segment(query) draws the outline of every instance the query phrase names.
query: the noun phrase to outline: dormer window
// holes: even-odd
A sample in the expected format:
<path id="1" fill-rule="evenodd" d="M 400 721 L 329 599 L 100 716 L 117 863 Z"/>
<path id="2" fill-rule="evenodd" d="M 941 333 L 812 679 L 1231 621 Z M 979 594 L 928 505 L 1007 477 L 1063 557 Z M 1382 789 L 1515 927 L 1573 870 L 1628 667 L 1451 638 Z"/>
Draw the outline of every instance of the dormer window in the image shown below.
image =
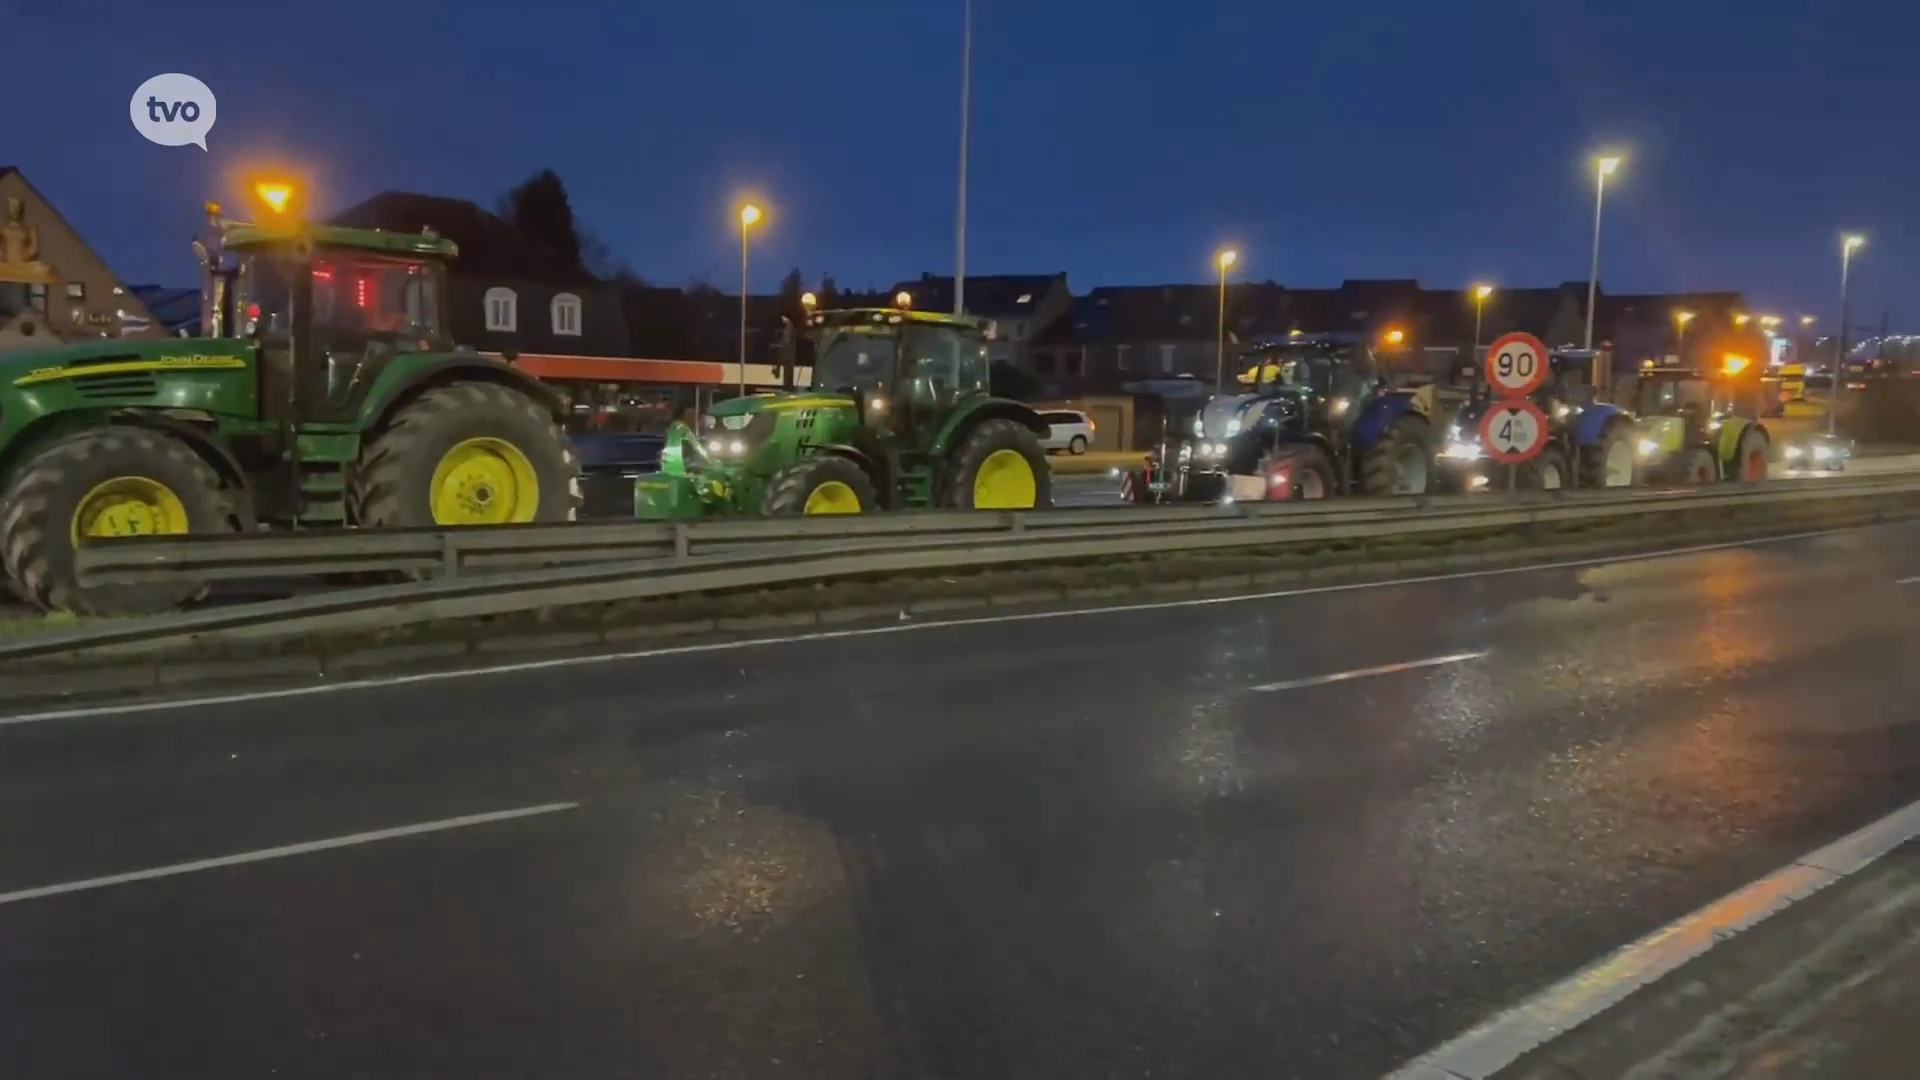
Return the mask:
<path id="1" fill-rule="evenodd" d="M 551 304 L 552 333 L 561 336 L 581 336 L 581 300 L 577 295 L 569 293 L 555 294 Z"/>
<path id="2" fill-rule="evenodd" d="M 492 287 L 484 293 L 485 325 L 486 331 L 511 333 L 517 331 L 517 296 L 513 290 L 505 287 Z"/>
<path id="3" fill-rule="evenodd" d="M 1031 293 L 1022 293 L 1016 301 L 1016 305 L 1023 305 L 1031 303 L 1033 298 Z"/>

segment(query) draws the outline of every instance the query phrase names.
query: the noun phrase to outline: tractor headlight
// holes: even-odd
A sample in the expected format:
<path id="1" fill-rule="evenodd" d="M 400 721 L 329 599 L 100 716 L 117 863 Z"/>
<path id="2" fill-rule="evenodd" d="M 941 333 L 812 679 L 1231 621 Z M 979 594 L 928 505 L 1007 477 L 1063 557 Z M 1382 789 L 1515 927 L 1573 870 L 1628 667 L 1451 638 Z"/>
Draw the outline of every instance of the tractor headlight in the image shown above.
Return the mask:
<path id="1" fill-rule="evenodd" d="M 1451 438 L 1446 444 L 1441 456 L 1448 459 L 1469 461 L 1477 460 L 1483 456 L 1482 448 L 1477 443 L 1457 438 Z"/>
<path id="2" fill-rule="evenodd" d="M 1640 439 L 1637 445 L 1639 456 L 1643 459 L 1649 459 L 1657 457 L 1661 454 L 1661 448 L 1659 443 L 1652 439 Z"/>
<path id="3" fill-rule="evenodd" d="M 1825 445 L 1815 446 L 1812 453 L 1815 461 L 1830 461 L 1835 455 L 1835 451 L 1830 447 Z"/>
<path id="4" fill-rule="evenodd" d="M 1786 461 L 1794 461 L 1799 460 L 1806 456 L 1807 452 L 1805 448 L 1797 445 L 1789 445 L 1783 449 L 1783 456 Z"/>

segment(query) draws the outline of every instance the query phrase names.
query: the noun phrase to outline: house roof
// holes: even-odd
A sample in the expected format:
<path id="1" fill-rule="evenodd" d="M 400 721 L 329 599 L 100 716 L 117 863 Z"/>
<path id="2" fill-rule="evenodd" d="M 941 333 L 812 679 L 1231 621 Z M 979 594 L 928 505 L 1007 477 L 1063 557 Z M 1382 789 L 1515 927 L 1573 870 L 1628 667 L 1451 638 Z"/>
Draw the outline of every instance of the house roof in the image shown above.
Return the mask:
<path id="1" fill-rule="evenodd" d="M 1066 273 L 1039 275 L 968 275 L 966 279 L 965 305 L 969 313 L 989 318 L 1007 318 L 1035 312 L 1048 291 L 1056 286 L 1065 287 Z M 951 311 L 954 298 L 954 278 L 923 273 L 920 279 L 898 282 L 888 293 L 909 292 L 916 310 Z"/>
<path id="2" fill-rule="evenodd" d="M 197 329 L 201 318 L 202 293 L 198 288 L 169 287 L 157 285 L 132 285 L 127 290 L 144 303 L 154 319 L 168 330 Z"/>
<path id="3" fill-rule="evenodd" d="M 463 273 L 481 276 L 528 278 L 557 284 L 586 285 L 595 279 L 563 255 L 522 232 L 510 222 L 468 200 L 400 191 L 385 191 L 332 216 L 328 224 L 415 234 L 428 227 L 458 245 L 459 255 L 452 265 Z"/>

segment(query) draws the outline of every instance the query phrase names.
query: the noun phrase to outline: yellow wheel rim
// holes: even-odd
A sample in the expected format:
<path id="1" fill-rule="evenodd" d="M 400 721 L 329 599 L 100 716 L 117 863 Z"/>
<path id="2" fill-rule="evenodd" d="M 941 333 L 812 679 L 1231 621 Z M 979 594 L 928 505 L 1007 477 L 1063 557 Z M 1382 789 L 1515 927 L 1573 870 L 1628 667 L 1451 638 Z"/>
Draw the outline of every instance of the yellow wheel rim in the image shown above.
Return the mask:
<path id="1" fill-rule="evenodd" d="M 434 522 L 439 525 L 490 525 L 534 522 L 539 508 L 539 485 L 533 466 L 525 454 L 512 444 L 497 438 L 484 437 L 463 441 L 443 456 L 431 479 L 430 499 Z"/>
<path id="2" fill-rule="evenodd" d="M 859 514 L 862 510 L 858 497 L 849 485 L 838 481 L 829 481 L 818 486 L 809 494 L 803 509 L 804 515 Z"/>
<path id="3" fill-rule="evenodd" d="M 1037 483 L 1033 468 L 1025 455 L 1011 449 L 999 449 L 987 456 L 977 471 L 973 487 L 973 506 L 977 509 L 1031 509 L 1037 504 Z"/>
<path id="4" fill-rule="evenodd" d="M 105 481 L 92 488 L 78 503 L 71 522 L 72 540 L 77 544 L 82 537 L 115 537 L 149 535 L 173 535 L 189 533 L 191 526 L 185 506 L 175 492 L 163 483 L 146 477 L 124 476 Z"/>

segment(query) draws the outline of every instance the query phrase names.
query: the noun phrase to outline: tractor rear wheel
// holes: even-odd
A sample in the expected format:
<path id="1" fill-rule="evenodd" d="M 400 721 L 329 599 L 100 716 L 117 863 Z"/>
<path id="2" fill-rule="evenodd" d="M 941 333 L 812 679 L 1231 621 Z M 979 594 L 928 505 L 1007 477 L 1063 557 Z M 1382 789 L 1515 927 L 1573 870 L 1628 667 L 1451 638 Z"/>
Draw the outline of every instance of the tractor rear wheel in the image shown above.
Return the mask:
<path id="1" fill-rule="evenodd" d="M 347 498 L 352 524 L 368 528 L 553 523 L 575 520 L 582 500 L 580 467 L 569 441 L 546 408 L 518 390 L 491 383 L 469 382 L 431 388 L 402 408 L 362 448 Z"/>
<path id="2" fill-rule="evenodd" d="M 1363 493 L 1371 495 L 1426 494 L 1432 481 L 1434 456 L 1431 427 L 1420 415 L 1402 415 L 1392 423 L 1374 444 L 1365 451 L 1360 462 L 1360 486 Z"/>
<path id="3" fill-rule="evenodd" d="M 241 527 L 233 496 L 212 467 L 182 439 L 144 428 L 108 427 L 80 433 L 54 443 L 28 461 L 0 501 L 0 538 L 4 538 L 3 561 L 8 578 L 20 596 L 42 609 L 88 615 L 130 615 L 155 613 L 179 608 L 205 594 L 205 582 L 183 581 L 161 585 L 80 585 L 75 555 L 82 538 L 232 532 Z"/>
<path id="4" fill-rule="evenodd" d="M 1635 448 L 1630 425 L 1616 421 L 1607 427 L 1598 442 L 1579 451 L 1580 485 L 1584 488 L 1632 487 L 1636 480 Z"/>
<path id="5" fill-rule="evenodd" d="M 1051 507 L 1051 467 L 1038 437 L 1025 426 L 1011 420 L 993 419 L 979 423 L 949 455 L 942 490 L 941 504 L 956 509 L 999 510 L 1045 509 Z"/>
<path id="6" fill-rule="evenodd" d="M 767 516 L 860 514 L 873 512 L 879 505 L 875 487 L 866 471 L 851 459 L 831 454 L 821 454 L 803 459 L 777 473 L 768 485 L 762 504 L 762 513 Z"/>

